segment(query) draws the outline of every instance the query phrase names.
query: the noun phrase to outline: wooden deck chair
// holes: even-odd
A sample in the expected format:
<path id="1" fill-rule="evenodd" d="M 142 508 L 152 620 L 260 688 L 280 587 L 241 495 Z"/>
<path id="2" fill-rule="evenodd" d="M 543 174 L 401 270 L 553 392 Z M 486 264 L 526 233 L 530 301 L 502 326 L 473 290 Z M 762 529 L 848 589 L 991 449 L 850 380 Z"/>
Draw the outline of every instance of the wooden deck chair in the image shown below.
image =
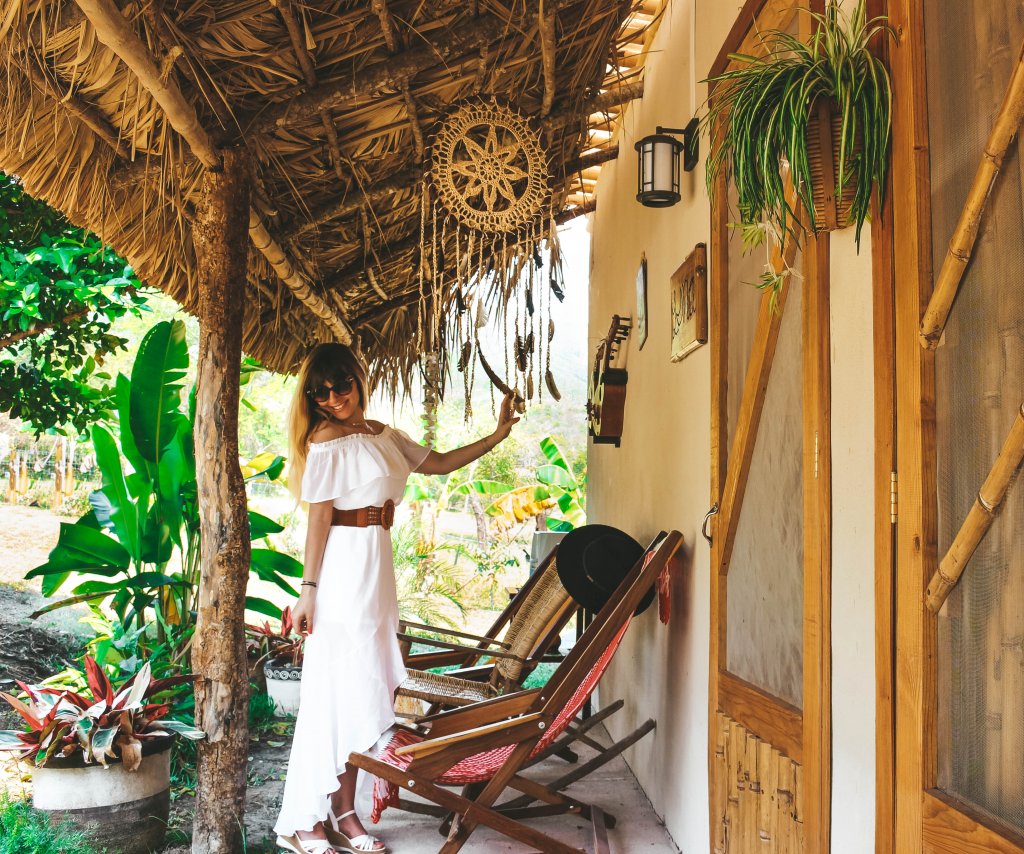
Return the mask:
<path id="1" fill-rule="evenodd" d="M 563 586 L 557 572 L 557 548 L 545 560 L 510 606 L 495 622 L 493 635 L 477 636 L 459 632 L 438 631 L 475 640 L 477 645 L 470 647 L 418 638 L 404 633 L 399 636 L 405 642 L 417 641 L 447 647 L 442 653 L 431 652 L 405 656 L 409 676 L 397 689 L 398 696 L 422 700 L 430 704 L 430 711 L 472 704 L 518 689 L 547 652 L 557 644 L 561 632 L 578 607 Z M 425 667 L 439 667 L 442 661 L 460 664 L 456 670 L 440 674 L 427 672 Z M 411 628 L 430 628 L 412 624 L 404 624 Z M 492 659 L 481 666 L 480 659 Z"/>
<path id="2" fill-rule="evenodd" d="M 614 826 L 614 817 L 559 790 L 566 782 L 545 786 L 521 774 L 531 761 L 553 750 L 599 682 L 626 631 L 633 612 L 682 543 L 681 535 L 674 531 L 655 540 L 544 687 L 514 693 L 436 715 L 420 730 L 397 726 L 388 731 L 371 751 L 350 754 L 350 763 L 376 776 L 372 818 L 375 823 L 388 805 L 436 815 L 455 814 L 440 854 L 453 854 L 461 849 L 476 827 L 483 824 L 507 836 L 553 854 L 578 854 L 578 850 L 524 823 L 520 819 L 571 812 L 592 821 L 595 852 L 607 851 L 606 827 Z M 598 768 L 612 757 L 600 756 L 573 772 L 575 779 Z M 427 804 L 409 802 L 399 796 L 402 788 L 426 800 Z M 498 799 L 509 789 L 526 796 L 498 804 Z M 615 756 L 625 748 L 617 744 L 612 749 Z M 464 787 L 460 795 L 448 787 Z"/>

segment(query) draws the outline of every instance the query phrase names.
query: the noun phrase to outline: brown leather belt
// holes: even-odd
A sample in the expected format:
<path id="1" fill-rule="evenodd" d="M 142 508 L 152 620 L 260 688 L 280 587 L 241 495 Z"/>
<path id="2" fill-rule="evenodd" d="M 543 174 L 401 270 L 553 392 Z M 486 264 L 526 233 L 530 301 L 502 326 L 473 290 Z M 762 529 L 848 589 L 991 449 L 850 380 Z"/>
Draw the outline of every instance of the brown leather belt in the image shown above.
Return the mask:
<path id="1" fill-rule="evenodd" d="M 393 526 L 395 507 L 395 503 L 389 499 L 381 506 L 369 506 L 361 508 L 345 510 L 334 508 L 332 518 L 332 526 L 366 527 L 379 525 L 385 530 L 389 530 Z"/>

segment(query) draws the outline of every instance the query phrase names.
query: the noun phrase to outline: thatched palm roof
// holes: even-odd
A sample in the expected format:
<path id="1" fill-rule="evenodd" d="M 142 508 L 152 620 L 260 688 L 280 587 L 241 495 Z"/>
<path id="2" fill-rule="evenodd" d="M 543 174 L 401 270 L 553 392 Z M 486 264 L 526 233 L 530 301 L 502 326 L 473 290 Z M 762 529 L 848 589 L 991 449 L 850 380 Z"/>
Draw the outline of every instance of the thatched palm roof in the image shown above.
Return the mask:
<path id="1" fill-rule="evenodd" d="M 424 154 L 436 124 L 450 104 L 472 95 L 496 96 L 537 121 L 553 175 L 552 214 L 589 208 L 595 169 L 611 156 L 609 121 L 640 90 L 638 54 L 658 3 L 654 0 L 331 0 L 303 5 L 291 0 L 142 0 L 114 5 L 113 0 L 1 0 L 0 29 L 8 74 L 0 95 L 0 169 L 21 178 L 27 189 L 99 235 L 132 263 L 145 282 L 163 289 L 191 311 L 197 303 L 191 227 L 202 171 L 216 165 L 217 149 L 240 144 L 250 152 L 255 176 L 244 349 L 276 370 L 291 370 L 310 342 L 354 338 L 370 360 L 390 371 L 392 381 L 407 380 L 418 355 L 415 331 Z M 448 307 L 454 294 L 436 295 Z"/>

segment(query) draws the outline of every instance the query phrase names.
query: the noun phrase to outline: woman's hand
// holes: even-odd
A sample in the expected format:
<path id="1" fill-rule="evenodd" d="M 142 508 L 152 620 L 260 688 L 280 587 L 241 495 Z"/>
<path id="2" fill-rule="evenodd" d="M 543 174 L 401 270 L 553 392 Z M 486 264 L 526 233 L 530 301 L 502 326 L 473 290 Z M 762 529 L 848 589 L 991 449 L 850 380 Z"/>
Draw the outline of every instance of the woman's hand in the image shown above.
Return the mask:
<path id="1" fill-rule="evenodd" d="M 492 435 L 494 440 L 491 446 L 492 449 L 500 442 L 507 438 L 513 425 L 519 422 L 520 418 L 515 415 L 514 400 L 511 392 L 505 395 L 499 408 L 497 425 Z"/>
<path id="2" fill-rule="evenodd" d="M 303 635 L 312 634 L 315 608 L 315 589 L 307 585 L 303 587 L 299 597 L 291 612 L 294 626 L 296 631 Z"/>

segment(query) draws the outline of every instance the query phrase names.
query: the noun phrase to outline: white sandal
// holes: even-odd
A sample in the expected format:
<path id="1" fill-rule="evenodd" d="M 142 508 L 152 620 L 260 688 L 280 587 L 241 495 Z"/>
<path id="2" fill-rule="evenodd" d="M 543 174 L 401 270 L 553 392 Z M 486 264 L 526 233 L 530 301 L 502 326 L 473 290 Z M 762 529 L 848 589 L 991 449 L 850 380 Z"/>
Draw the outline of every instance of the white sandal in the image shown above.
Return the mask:
<path id="1" fill-rule="evenodd" d="M 324 825 L 326 834 L 336 851 L 351 854 L 385 854 L 387 849 L 384 843 L 369 834 L 364 834 L 349 838 L 340 828 L 340 822 L 349 816 L 355 814 L 356 810 L 350 810 L 339 816 L 334 815 L 333 810 L 329 805 L 328 810 L 329 822 Z"/>
<path id="2" fill-rule="evenodd" d="M 277 836 L 276 844 L 280 847 L 296 854 L 327 854 L 327 852 L 337 852 L 335 847 L 328 839 L 301 839 L 295 834 L 291 836 Z"/>

